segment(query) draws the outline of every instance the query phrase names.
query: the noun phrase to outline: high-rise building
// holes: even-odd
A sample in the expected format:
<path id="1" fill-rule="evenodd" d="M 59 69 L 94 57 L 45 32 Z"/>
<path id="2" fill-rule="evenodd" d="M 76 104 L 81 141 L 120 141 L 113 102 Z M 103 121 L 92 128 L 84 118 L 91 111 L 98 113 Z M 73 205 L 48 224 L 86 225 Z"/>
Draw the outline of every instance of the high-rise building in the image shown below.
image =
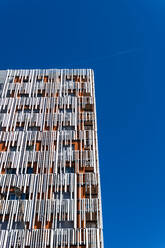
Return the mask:
<path id="1" fill-rule="evenodd" d="M 89 69 L 51 69 L 49 70 L 14 70 L 0 71 L 0 248 L 77 248 L 103 248 L 102 221 L 102 216 L 99 169 L 97 135 L 96 110 L 95 100 L 94 77 L 93 71 Z"/>

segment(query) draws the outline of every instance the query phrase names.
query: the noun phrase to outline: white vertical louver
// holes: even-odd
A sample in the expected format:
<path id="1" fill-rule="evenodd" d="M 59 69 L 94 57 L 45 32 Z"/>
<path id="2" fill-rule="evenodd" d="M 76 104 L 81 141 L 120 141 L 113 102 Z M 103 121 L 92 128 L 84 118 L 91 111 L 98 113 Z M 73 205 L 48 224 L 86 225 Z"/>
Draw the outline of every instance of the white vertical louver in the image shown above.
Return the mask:
<path id="1" fill-rule="evenodd" d="M 0 186 L 0 248 L 65 248 L 103 248 L 102 217 L 98 155 L 96 114 L 93 70 L 88 69 L 52 69 L 48 70 L 16 70 L 0 71 Z"/>

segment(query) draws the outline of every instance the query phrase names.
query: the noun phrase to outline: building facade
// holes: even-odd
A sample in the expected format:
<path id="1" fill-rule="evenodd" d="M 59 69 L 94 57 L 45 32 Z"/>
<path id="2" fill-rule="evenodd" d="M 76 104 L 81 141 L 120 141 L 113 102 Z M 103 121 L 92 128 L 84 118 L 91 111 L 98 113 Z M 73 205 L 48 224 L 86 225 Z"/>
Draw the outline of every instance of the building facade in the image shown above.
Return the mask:
<path id="1" fill-rule="evenodd" d="M 98 154 L 94 75 L 92 70 L 88 69 L 67 70 L 51 69 L 49 70 L 14 70 L 0 71 L 0 248 L 70 248 L 103 248 L 102 218 L 99 167 Z"/>

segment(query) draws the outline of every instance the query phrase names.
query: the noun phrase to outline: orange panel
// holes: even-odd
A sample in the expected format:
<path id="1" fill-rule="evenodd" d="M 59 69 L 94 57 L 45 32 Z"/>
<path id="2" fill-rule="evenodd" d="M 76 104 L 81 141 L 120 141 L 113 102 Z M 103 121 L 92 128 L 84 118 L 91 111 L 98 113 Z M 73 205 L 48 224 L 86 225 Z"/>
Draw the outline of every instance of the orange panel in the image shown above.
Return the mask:
<path id="1" fill-rule="evenodd" d="M 52 221 L 47 221 L 46 224 L 45 229 L 51 229 L 52 225 Z"/>
<path id="2" fill-rule="evenodd" d="M 7 151 L 7 147 L 5 146 L 5 142 L 0 142 L 0 151 Z"/>
<path id="3" fill-rule="evenodd" d="M 44 76 L 44 82 L 47 83 L 48 81 L 48 76 Z"/>
<path id="4" fill-rule="evenodd" d="M 75 150 L 80 150 L 80 148 L 79 141 L 75 141 L 71 143 L 74 145 L 75 145 Z"/>
<path id="5" fill-rule="evenodd" d="M 40 151 L 41 149 L 41 141 L 37 141 L 36 144 L 36 151 Z"/>
<path id="6" fill-rule="evenodd" d="M 41 222 L 36 221 L 34 227 L 34 229 L 41 229 Z"/>

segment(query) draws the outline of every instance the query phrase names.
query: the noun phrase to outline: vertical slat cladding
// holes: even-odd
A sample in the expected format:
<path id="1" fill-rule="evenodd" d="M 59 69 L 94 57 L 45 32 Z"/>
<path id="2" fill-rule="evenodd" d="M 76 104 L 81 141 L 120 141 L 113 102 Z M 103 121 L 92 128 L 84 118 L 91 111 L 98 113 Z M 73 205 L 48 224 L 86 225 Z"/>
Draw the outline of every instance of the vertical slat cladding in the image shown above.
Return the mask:
<path id="1" fill-rule="evenodd" d="M 53 69 L 49 70 L 9 70 L 2 74 L 7 78 L 0 77 L 0 92 L 1 96 L 0 103 L 0 247 L 8 248 L 25 247 L 38 247 L 42 248 L 49 247 L 60 247 L 103 248 L 102 219 L 99 167 L 98 157 L 97 128 L 93 71 L 89 69 Z"/>

